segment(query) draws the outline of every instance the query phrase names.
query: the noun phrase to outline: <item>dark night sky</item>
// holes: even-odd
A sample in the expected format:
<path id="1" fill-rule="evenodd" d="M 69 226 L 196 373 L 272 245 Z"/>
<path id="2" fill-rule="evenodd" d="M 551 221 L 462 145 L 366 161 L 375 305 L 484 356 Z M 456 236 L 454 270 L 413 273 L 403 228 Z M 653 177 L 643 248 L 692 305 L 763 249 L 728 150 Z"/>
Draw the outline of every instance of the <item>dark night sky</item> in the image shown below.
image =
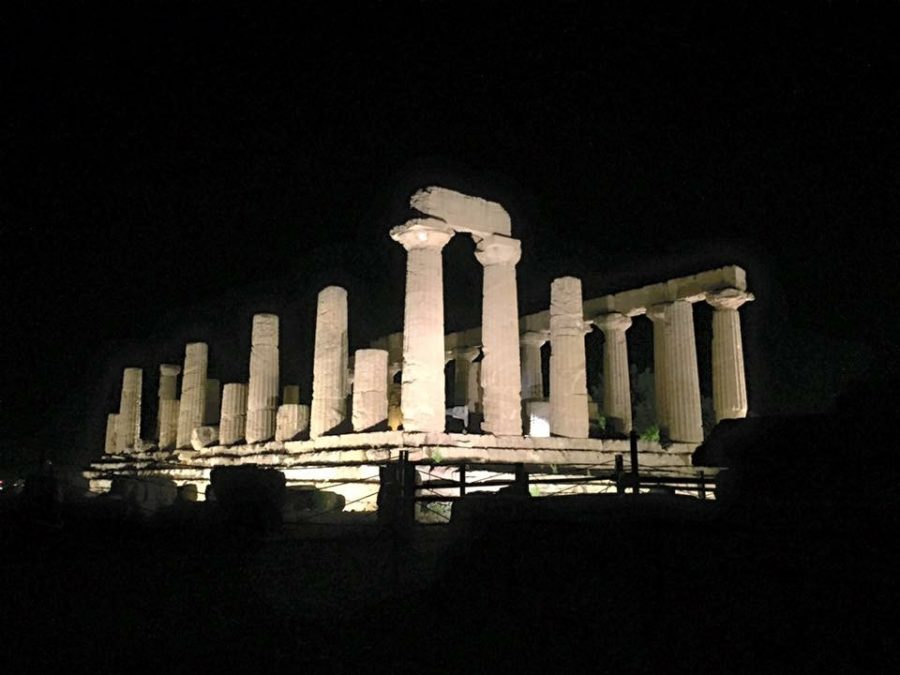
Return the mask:
<path id="1" fill-rule="evenodd" d="M 282 378 L 309 387 L 315 295 L 327 283 L 341 283 L 350 290 L 351 341 L 355 347 L 402 326 L 404 253 L 386 234 L 404 215 L 404 197 L 434 180 L 504 202 L 526 251 L 520 266 L 520 309 L 543 309 L 553 276 L 580 275 L 590 296 L 728 263 L 743 264 L 759 300 L 744 311 L 752 408 L 756 413 L 823 408 L 847 381 L 896 371 L 900 184 L 897 27 L 889 13 L 854 3 L 760 12 L 749 3 L 630 4 L 614 11 L 573 4 L 526 10 L 519 2 L 467 8 L 439 3 L 356 6 L 325 3 L 288 11 L 253 11 L 212 3 L 127 3 L 36 4 L 2 10 L 2 124 L 0 132 L 0 235 L 2 239 L 3 372 L 0 411 L 3 447 L 46 448 L 60 458 L 83 457 L 100 449 L 105 414 L 116 407 L 121 366 L 145 367 L 145 398 L 155 399 L 157 362 L 181 360 L 185 340 L 210 341 L 212 373 L 227 381 L 245 377 L 251 313 L 276 310 L 282 317 Z M 447 248 L 445 290 L 449 328 L 469 327 L 480 320 L 480 274 L 468 241 Z M 634 327 L 636 345 L 648 331 Z"/>

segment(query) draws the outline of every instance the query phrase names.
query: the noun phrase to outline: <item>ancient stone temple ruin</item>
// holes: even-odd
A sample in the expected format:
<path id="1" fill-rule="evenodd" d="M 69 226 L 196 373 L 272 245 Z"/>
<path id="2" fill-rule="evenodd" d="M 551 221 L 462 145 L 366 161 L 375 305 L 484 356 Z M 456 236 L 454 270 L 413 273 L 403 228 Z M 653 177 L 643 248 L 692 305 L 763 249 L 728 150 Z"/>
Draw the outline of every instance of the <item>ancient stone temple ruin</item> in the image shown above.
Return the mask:
<path id="1" fill-rule="evenodd" d="M 124 369 L 119 410 L 107 417 L 105 453 L 84 472 L 95 492 L 107 491 L 116 476 L 168 478 L 178 485 L 194 486 L 202 500 L 214 466 L 253 465 L 281 470 L 288 485 L 341 493 L 349 510 L 374 510 L 382 471 L 400 462 L 415 468 L 417 494 L 450 498 L 474 486 L 495 491 L 503 476 L 525 481 L 532 495 L 616 490 L 623 467 L 638 470 L 646 485 L 654 485 L 654 476 L 680 492 L 702 495 L 702 480 L 714 480 L 715 469 L 692 466 L 691 455 L 703 438 L 700 387 L 693 310 L 695 302 L 712 305 L 712 387 L 715 420 L 744 417 L 748 410 L 739 308 L 754 297 L 748 292 L 744 269 L 728 266 L 601 297 L 583 298 L 581 279 L 566 276 L 552 281 L 546 310 L 522 316 L 518 312 L 516 267 L 522 251 L 508 214 L 501 205 L 436 186 L 416 191 L 409 203 L 418 216 L 390 230 L 390 237 L 405 249 L 407 261 L 403 331 L 374 340 L 368 348 L 349 354 L 347 291 L 331 285 L 318 294 L 311 402 L 300 403 L 298 386 L 279 383 L 279 316 L 261 313 L 253 317 L 247 381 L 221 384 L 207 374 L 209 344 L 187 343 L 183 363 L 159 365 L 156 428 L 141 430 L 143 370 Z M 483 274 L 482 325 L 448 335 L 444 329 L 442 249 L 455 236 L 471 236 Z M 627 331 L 642 316 L 652 322 L 656 420 L 662 441 L 634 438 Z M 587 391 L 585 335 L 596 328 L 603 333 L 603 390 L 599 409 Z M 606 420 L 605 438 L 591 432 L 591 421 L 600 411 Z M 549 344 L 549 391 L 545 391 L 541 348 Z M 445 368 L 452 360 L 452 387 L 445 380 Z"/>

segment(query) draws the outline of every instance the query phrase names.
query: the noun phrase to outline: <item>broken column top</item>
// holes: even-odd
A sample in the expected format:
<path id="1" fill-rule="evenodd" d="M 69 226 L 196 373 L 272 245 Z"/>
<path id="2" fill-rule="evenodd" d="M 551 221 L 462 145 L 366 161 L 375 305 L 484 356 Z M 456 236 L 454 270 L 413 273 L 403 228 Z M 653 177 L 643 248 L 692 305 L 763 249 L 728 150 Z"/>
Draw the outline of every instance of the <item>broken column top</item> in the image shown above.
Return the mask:
<path id="1" fill-rule="evenodd" d="M 253 316 L 252 327 L 252 343 L 256 345 L 278 345 L 278 326 L 279 320 L 277 315 L 271 314 L 257 314 Z"/>
<path id="2" fill-rule="evenodd" d="M 390 229 L 390 237 L 405 247 L 407 251 L 426 248 L 442 248 L 454 236 L 454 230 L 441 220 L 436 218 L 412 218 L 402 225 Z"/>
<path id="3" fill-rule="evenodd" d="M 457 232 L 493 233 L 507 236 L 511 236 L 511 225 L 510 216 L 500 204 L 477 197 L 466 195 L 443 187 L 429 186 L 414 193 L 410 199 L 410 206 L 423 214 L 442 221 Z"/>
<path id="4" fill-rule="evenodd" d="M 181 372 L 181 366 L 174 364 L 159 364 L 160 375 L 165 376 L 178 376 Z"/>

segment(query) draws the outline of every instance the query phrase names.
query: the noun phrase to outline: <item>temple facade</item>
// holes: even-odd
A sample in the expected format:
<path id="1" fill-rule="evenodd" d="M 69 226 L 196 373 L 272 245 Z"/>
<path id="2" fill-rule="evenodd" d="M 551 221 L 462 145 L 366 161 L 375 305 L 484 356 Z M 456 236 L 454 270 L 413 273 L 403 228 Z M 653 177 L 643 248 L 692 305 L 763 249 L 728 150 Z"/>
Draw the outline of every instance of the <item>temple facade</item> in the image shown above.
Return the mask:
<path id="1" fill-rule="evenodd" d="M 409 201 L 418 216 L 390 230 L 390 237 L 407 251 L 403 331 L 374 340 L 368 348 L 348 353 L 347 290 L 331 285 L 318 295 L 311 402 L 300 403 L 298 387 L 279 382 L 279 317 L 268 313 L 253 316 L 247 381 L 222 384 L 207 374 L 208 344 L 186 344 L 183 364 L 160 364 L 155 430 L 141 430 L 142 369 L 124 369 L 119 410 L 108 415 L 104 454 L 85 471 L 93 492 L 107 491 L 116 476 L 160 477 L 195 487 L 202 499 L 213 467 L 252 464 L 282 470 L 288 484 L 342 493 L 349 510 L 374 510 L 381 469 L 402 459 L 417 468 L 420 486 L 447 484 L 466 475 L 471 482 L 518 472 L 532 477 L 532 494 L 613 490 L 608 473 L 627 456 L 647 475 L 684 476 L 686 492 L 699 473 L 712 480 L 716 470 L 692 466 L 691 453 L 704 440 L 693 309 L 701 301 L 712 306 L 712 389 L 715 420 L 744 417 L 748 408 L 740 314 L 741 305 L 752 300 L 743 268 L 731 265 L 606 296 L 584 299 L 580 279 L 564 276 L 552 282 L 547 310 L 522 316 L 518 312 L 516 267 L 522 251 L 507 211 L 499 204 L 436 186 L 417 191 Z M 482 323 L 469 330 L 447 334 L 444 328 L 442 248 L 455 236 L 472 237 L 483 272 Z M 635 320 L 652 322 L 655 407 L 660 440 L 639 440 L 633 453 L 633 417 L 627 334 Z M 595 329 L 603 334 L 603 389 L 600 409 L 606 421 L 606 438 L 591 437 L 591 418 L 598 410 L 588 394 L 585 335 Z M 543 372 L 541 349 L 549 344 L 549 373 Z M 437 497 L 453 491 L 441 486 L 427 489 Z M 447 365 L 452 361 L 452 387 L 446 384 Z"/>

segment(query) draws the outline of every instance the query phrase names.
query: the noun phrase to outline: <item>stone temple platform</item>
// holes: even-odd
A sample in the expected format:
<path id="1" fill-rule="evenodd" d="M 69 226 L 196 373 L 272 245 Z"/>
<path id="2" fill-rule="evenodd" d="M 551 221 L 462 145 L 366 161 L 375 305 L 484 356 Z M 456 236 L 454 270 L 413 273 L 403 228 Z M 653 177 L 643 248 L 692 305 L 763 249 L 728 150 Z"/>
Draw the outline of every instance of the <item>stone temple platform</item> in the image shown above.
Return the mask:
<path id="1" fill-rule="evenodd" d="M 623 457 L 626 471 L 630 470 L 628 440 L 541 438 L 479 434 L 382 431 L 318 437 L 310 440 L 205 447 L 198 450 L 149 451 L 103 456 L 84 472 L 93 492 L 107 492 L 115 476 L 171 478 L 177 485 L 196 485 L 199 499 L 204 499 L 213 467 L 251 465 L 276 469 L 284 473 L 288 487 L 305 487 L 331 491 L 343 495 L 347 502 L 346 510 L 363 511 L 375 510 L 379 481 L 379 467 L 398 462 L 403 451 L 419 473 L 420 495 L 458 496 L 459 488 L 427 487 L 429 480 L 458 481 L 461 467 L 465 467 L 468 492 L 500 489 L 496 484 L 479 488 L 479 482 L 511 478 L 518 464 L 528 473 L 532 494 L 577 493 L 615 491 L 613 474 L 617 454 Z M 711 479 L 716 470 L 693 467 L 690 460 L 696 444 L 676 443 L 663 447 L 657 441 L 637 441 L 641 477 L 685 477 L 686 486 L 703 471 Z"/>

